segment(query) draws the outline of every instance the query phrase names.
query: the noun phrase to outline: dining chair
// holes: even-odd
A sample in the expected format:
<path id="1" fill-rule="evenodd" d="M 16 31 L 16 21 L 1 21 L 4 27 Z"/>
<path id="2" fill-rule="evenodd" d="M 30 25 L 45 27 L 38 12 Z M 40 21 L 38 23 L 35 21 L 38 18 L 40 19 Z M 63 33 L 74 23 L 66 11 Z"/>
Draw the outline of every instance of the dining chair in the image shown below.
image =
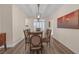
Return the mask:
<path id="1" fill-rule="evenodd" d="M 6 33 L 0 33 L 0 46 L 3 46 L 4 45 L 5 52 L 7 50 L 6 41 Z"/>
<path id="2" fill-rule="evenodd" d="M 30 43 L 30 39 L 28 34 L 30 31 L 31 30 L 27 29 L 25 30 L 24 31 L 25 42 L 25 51 L 26 49 L 26 44 L 29 43 Z"/>
<path id="3" fill-rule="evenodd" d="M 43 49 L 42 40 L 42 32 L 38 33 L 30 33 L 30 53 L 35 53 L 33 52 L 40 53 L 41 51 L 41 54 Z"/>
<path id="4" fill-rule="evenodd" d="M 43 37 L 43 42 L 46 42 L 48 46 L 49 45 L 50 46 L 51 34 L 51 29 L 47 29 L 45 35 L 44 39 Z"/>

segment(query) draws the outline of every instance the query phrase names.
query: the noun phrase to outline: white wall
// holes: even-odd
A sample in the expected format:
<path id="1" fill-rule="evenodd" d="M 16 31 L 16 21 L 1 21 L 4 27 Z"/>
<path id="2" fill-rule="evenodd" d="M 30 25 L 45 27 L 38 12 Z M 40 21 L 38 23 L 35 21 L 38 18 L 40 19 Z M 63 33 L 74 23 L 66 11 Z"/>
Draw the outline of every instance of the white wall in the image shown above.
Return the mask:
<path id="1" fill-rule="evenodd" d="M 30 29 L 32 30 L 30 31 L 34 30 L 33 27 L 33 20 L 34 22 L 33 18 L 28 18 L 27 21 L 28 19 L 28 24 Z"/>
<path id="2" fill-rule="evenodd" d="M 0 15 L 0 33 L 1 31 L 1 14 Z M 0 8 L 0 13 L 1 13 L 1 9 Z"/>
<path id="3" fill-rule="evenodd" d="M 3 4 L 1 5 L 0 6 L 0 33 L 3 32 L 7 33 L 6 34 L 6 40 L 7 38 L 6 42 L 7 40 L 7 45 L 8 47 L 12 47 L 19 43 L 24 37 L 24 35 L 23 31 L 25 28 L 24 29 L 25 25 L 25 21 L 26 15 L 22 12 L 24 11 L 22 11 L 15 5 L 10 5 L 6 4 L 8 5 L 4 4 L 6 5 Z"/>
<path id="4" fill-rule="evenodd" d="M 25 28 L 25 22 L 26 16 L 21 9 L 20 9 L 15 5 L 13 5 L 12 12 L 12 16 L 13 16 L 12 20 L 13 30 L 13 45 L 15 45 L 19 42 L 24 38 L 24 34 L 23 31 Z"/>
<path id="5" fill-rule="evenodd" d="M 73 5 L 69 4 L 71 5 L 66 4 L 68 5 L 63 5 L 63 6 L 58 9 L 60 10 L 56 10 L 58 11 L 53 15 L 53 31 L 54 35 L 53 33 L 54 38 L 55 38 L 66 46 L 74 52 L 77 53 L 79 53 L 79 45 L 78 47 L 79 43 L 79 29 L 73 29 L 61 28 L 57 28 L 57 18 L 67 14 L 75 10 L 79 9 L 79 5 L 75 4 Z"/>
<path id="6" fill-rule="evenodd" d="M 6 34 L 7 46 L 11 46 L 12 42 L 12 5 L 7 5 L 9 4 L 5 5 L 7 4 L 3 5 L 0 5 L 0 33 L 3 32 L 7 33 Z"/>

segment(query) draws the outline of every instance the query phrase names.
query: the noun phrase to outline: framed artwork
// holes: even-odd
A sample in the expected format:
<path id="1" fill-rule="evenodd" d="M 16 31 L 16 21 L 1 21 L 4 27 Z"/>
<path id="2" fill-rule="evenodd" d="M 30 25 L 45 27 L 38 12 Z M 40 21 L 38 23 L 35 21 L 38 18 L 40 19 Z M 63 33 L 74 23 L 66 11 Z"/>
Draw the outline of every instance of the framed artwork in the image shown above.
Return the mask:
<path id="1" fill-rule="evenodd" d="M 79 10 L 75 10 L 77 11 L 74 11 L 68 14 L 58 18 L 57 21 L 57 27 L 60 28 L 70 28 L 75 29 L 79 29 Z"/>

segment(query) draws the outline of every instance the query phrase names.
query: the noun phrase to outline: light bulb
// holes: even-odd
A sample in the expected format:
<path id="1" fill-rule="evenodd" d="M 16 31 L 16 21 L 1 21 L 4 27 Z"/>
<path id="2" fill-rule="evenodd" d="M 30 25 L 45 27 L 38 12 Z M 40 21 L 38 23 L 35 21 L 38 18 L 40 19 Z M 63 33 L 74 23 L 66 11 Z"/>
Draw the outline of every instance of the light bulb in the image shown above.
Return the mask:
<path id="1" fill-rule="evenodd" d="M 40 15 L 38 15 L 37 18 L 40 18 Z"/>

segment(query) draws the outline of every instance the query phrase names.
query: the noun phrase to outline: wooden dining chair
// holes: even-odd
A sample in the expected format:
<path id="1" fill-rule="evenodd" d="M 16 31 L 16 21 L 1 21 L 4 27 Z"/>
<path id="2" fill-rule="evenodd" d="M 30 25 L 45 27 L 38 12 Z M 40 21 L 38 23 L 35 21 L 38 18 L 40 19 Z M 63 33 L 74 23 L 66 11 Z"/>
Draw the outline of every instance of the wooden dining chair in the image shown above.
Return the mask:
<path id="1" fill-rule="evenodd" d="M 4 45 L 5 52 L 7 50 L 6 43 L 6 33 L 0 33 L 0 46 L 3 46 Z"/>
<path id="2" fill-rule="evenodd" d="M 26 44 L 29 43 L 30 43 L 30 41 L 29 34 L 27 34 L 31 31 L 28 29 L 26 30 L 24 30 L 24 34 L 25 40 L 25 51 L 26 49 Z"/>
<path id="3" fill-rule="evenodd" d="M 42 40 L 42 33 L 41 32 L 39 33 L 30 33 L 30 53 L 37 52 L 37 53 L 41 52 L 41 54 L 43 49 Z"/>
<path id="4" fill-rule="evenodd" d="M 51 29 L 47 29 L 45 35 L 44 39 L 43 37 L 43 42 L 44 42 L 48 43 L 46 44 L 50 46 L 50 42 L 51 36 Z"/>

